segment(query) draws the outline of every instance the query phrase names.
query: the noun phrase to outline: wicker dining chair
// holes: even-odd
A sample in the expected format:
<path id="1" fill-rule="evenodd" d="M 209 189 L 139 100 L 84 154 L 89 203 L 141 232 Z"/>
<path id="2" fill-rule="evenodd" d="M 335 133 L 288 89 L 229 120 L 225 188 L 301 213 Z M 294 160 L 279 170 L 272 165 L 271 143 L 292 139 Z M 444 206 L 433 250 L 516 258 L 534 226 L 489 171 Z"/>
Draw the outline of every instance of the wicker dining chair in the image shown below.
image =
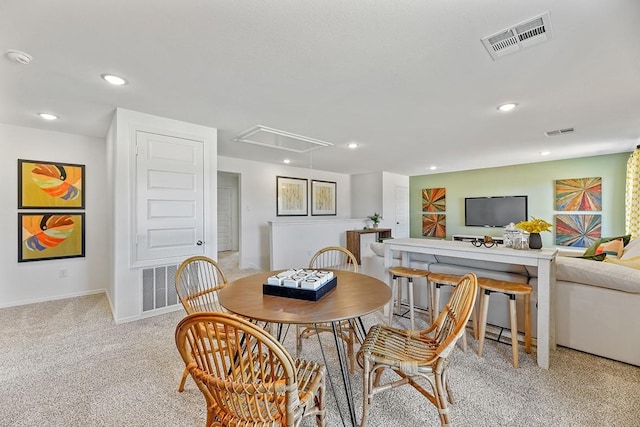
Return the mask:
<path id="1" fill-rule="evenodd" d="M 449 388 L 447 377 L 448 358 L 456 342 L 465 331 L 465 327 L 472 312 L 478 288 L 477 278 L 472 272 L 462 277 L 454 289 L 448 302 L 429 329 L 415 331 L 398 329 L 385 325 L 374 325 L 369 331 L 357 355 L 358 361 L 363 366 L 363 411 L 361 426 L 366 426 L 369 408 L 375 394 L 403 385 L 411 385 L 437 407 L 442 426 L 449 426 L 449 410 L 446 402 L 453 403 L 453 397 Z M 381 375 L 387 367 L 392 370 L 402 378 L 380 385 Z M 418 382 L 422 379 L 426 381 L 432 390 L 427 390 Z"/>
<path id="2" fill-rule="evenodd" d="M 224 311 L 218 300 L 217 292 L 226 285 L 227 281 L 223 272 L 215 260 L 205 256 L 193 256 L 183 261 L 178 268 L 176 272 L 175 283 L 177 295 L 187 314 L 192 314 L 198 312 L 220 312 Z M 185 367 L 178 390 L 178 392 L 183 392 L 186 380 L 189 374 Z"/>
<path id="3" fill-rule="evenodd" d="M 340 270 L 358 272 L 358 263 L 354 255 L 348 250 L 342 247 L 330 246 L 321 249 L 315 253 L 310 262 L 308 268 L 311 269 L 321 269 Z M 338 335 L 347 345 L 347 353 L 350 363 L 350 372 L 353 373 L 355 369 L 355 361 L 354 346 L 356 338 L 355 333 L 355 324 L 353 320 L 344 320 L 337 325 Z M 314 335 L 318 332 L 333 332 L 332 324 L 324 323 L 314 325 L 310 324 L 306 325 L 304 324 L 296 326 L 296 355 L 298 358 L 302 350 L 302 340 Z"/>
<path id="4" fill-rule="evenodd" d="M 211 312 L 191 314 L 180 321 L 176 328 L 176 345 L 190 374 L 205 397 L 207 412 L 206 426 L 298 426 L 303 417 L 315 416 L 317 426 L 325 426 L 325 369 L 323 365 L 302 360 L 293 360 L 284 347 L 269 333 L 248 321 L 227 313 Z"/>

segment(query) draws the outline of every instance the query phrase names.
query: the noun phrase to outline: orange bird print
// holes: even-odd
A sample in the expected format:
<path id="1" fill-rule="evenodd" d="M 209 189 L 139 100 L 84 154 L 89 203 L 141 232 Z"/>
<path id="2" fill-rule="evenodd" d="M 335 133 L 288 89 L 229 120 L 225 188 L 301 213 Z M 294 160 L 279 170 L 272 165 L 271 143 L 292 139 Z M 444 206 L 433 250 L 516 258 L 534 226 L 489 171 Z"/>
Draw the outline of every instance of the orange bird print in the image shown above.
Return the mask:
<path id="1" fill-rule="evenodd" d="M 59 198 L 66 200 L 75 200 L 80 195 L 81 189 L 81 169 L 72 167 L 67 168 L 59 164 L 45 164 L 37 163 L 31 172 L 32 179 L 38 187 L 52 197 Z"/>
<path id="2" fill-rule="evenodd" d="M 32 251 L 40 251 L 57 246 L 64 241 L 73 233 L 75 224 L 70 215 L 59 215 L 45 214 L 43 215 L 35 215 L 23 218 L 22 226 L 23 228 L 23 240 L 26 248 Z"/>

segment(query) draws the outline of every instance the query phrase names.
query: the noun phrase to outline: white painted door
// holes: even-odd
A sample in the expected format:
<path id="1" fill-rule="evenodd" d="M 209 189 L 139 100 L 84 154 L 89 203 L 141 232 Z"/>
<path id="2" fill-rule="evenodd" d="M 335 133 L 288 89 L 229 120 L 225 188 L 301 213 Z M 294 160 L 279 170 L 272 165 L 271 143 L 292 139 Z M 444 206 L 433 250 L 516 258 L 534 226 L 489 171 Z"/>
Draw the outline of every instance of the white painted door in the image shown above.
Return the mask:
<path id="1" fill-rule="evenodd" d="M 204 236 L 204 142 L 173 136 L 136 131 L 136 240 L 135 263 L 166 258 L 181 258 L 205 253 Z"/>
<path id="2" fill-rule="evenodd" d="M 232 189 L 227 187 L 218 187 L 217 195 L 218 199 L 218 209 L 217 214 L 218 222 L 217 226 L 218 234 L 218 238 L 217 242 L 218 246 L 218 251 L 224 251 L 233 250 L 232 227 Z"/>
<path id="3" fill-rule="evenodd" d="M 394 238 L 405 238 L 409 237 L 409 191 L 407 187 L 403 187 L 397 186 L 395 189 L 395 221 L 396 219 L 394 234 Z"/>

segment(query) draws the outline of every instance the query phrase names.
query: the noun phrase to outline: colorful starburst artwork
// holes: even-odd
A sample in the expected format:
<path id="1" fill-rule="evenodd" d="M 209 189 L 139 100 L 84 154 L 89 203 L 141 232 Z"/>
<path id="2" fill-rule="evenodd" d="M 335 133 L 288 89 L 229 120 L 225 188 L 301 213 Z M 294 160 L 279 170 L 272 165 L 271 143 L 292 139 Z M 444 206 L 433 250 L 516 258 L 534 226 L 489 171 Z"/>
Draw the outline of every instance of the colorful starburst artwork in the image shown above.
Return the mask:
<path id="1" fill-rule="evenodd" d="M 446 238 L 446 216 L 443 214 L 422 214 L 422 235 L 427 237 L 431 237 Z"/>
<path id="2" fill-rule="evenodd" d="M 580 247 L 588 247 L 597 239 L 601 237 L 601 215 L 597 214 L 560 214 L 555 216 L 555 225 L 556 245 Z"/>
<path id="3" fill-rule="evenodd" d="M 422 189 L 422 212 L 444 212 L 446 209 L 446 188 L 431 188 L 429 189 Z"/>
<path id="4" fill-rule="evenodd" d="M 556 201 L 556 210 L 561 211 L 602 211 L 602 178 L 598 177 L 592 177 L 590 178 L 568 179 L 555 181 Z"/>

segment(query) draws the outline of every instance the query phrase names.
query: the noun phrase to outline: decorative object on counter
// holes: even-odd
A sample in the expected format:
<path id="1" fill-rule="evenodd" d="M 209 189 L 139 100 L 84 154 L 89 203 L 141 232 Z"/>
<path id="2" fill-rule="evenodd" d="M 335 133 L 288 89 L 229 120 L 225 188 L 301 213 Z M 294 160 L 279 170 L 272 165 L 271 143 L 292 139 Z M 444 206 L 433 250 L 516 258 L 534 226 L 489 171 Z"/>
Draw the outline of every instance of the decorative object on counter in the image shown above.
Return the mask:
<path id="1" fill-rule="evenodd" d="M 532 217 L 531 221 L 521 221 L 514 226 L 519 229 L 523 230 L 529 233 L 528 246 L 531 249 L 542 249 L 542 242 L 541 237 L 539 233 L 545 231 L 549 231 L 552 225 L 546 221 L 538 218 Z"/>
<path id="2" fill-rule="evenodd" d="M 383 219 L 381 215 L 375 212 L 374 213 L 374 214 L 367 217 L 368 220 L 372 221 L 373 225 L 372 227 L 374 228 L 378 228 L 378 226 L 379 222 Z"/>
<path id="3" fill-rule="evenodd" d="M 505 248 L 513 248 L 515 240 L 516 240 L 517 236 L 520 232 L 520 230 L 516 229 L 515 224 L 512 222 L 506 226 L 503 233 L 503 242 Z"/>
<path id="4" fill-rule="evenodd" d="M 473 239 L 472 244 L 477 247 L 484 246 L 488 248 L 499 245 L 497 241 L 496 241 L 490 236 L 485 235 L 482 240 L 474 240 Z"/>

